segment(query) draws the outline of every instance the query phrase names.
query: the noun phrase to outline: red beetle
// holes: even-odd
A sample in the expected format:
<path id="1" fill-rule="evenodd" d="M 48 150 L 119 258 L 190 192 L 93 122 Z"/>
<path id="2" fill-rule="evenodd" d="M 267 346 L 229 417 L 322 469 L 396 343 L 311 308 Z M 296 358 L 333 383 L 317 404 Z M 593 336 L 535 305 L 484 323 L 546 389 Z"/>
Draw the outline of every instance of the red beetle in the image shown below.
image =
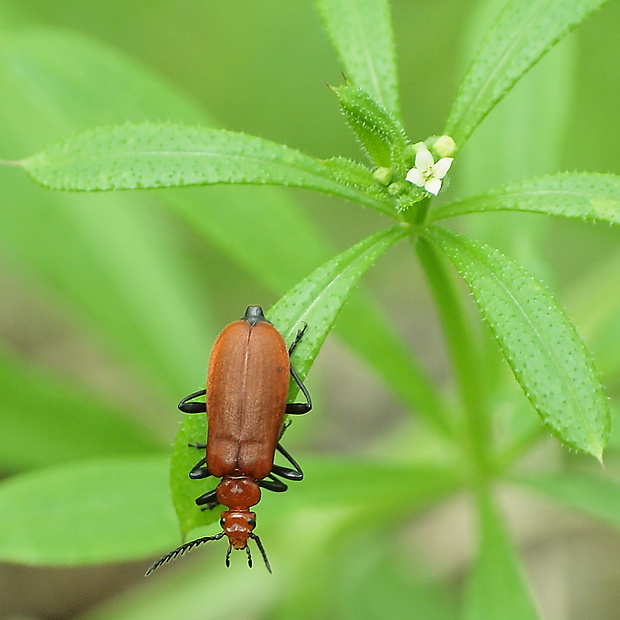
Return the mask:
<path id="1" fill-rule="evenodd" d="M 220 504 L 227 506 L 220 519 L 222 532 L 186 543 L 162 557 L 149 568 L 147 575 L 162 565 L 200 544 L 227 536 L 229 543 L 225 565 L 230 566 L 231 549 L 246 549 L 250 568 L 252 563 L 248 540 L 253 538 L 262 555 L 267 569 L 272 572 L 261 539 L 253 532 L 256 525 L 256 514 L 248 509 L 260 501 L 262 488 L 278 492 L 287 491 L 287 486 L 279 477 L 291 481 L 303 479 L 303 473 L 299 465 L 279 442 L 285 429 L 284 414 L 306 414 L 312 407 L 311 398 L 306 388 L 290 364 L 290 355 L 301 338 L 307 326 L 300 330 L 289 349 L 277 329 L 266 319 L 260 306 L 249 306 L 243 318 L 228 325 L 219 335 L 212 350 L 207 377 L 207 388 L 191 394 L 180 402 L 179 409 L 186 413 L 207 412 L 208 425 L 207 444 L 191 444 L 206 451 L 206 455 L 189 472 L 190 479 L 199 479 L 214 476 L 222 479 L 216 488 L 198 497 L 195 504 L 211 509 Z M 290 374 L 306 398 L 306 403 L 287 403 Z M 274 464 L 276 450 L 287 459 L 292 468 Z M 207 393 L 206 403 L 192 400 Z"/>

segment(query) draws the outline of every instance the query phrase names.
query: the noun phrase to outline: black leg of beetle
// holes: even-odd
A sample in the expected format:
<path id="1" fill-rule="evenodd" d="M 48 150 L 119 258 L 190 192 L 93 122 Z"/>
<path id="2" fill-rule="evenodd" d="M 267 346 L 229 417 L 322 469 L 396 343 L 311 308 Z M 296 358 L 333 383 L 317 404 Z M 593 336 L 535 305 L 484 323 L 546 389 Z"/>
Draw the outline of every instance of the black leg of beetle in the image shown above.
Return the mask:
<path id="1" fill-rule="evenodd" d="M 297 374 L 293 367 L 291 365 L 290 370 L 291 375 L 306 399 L 307 403 L 288 403 L 285 410 L 287 414 L 296 415 L 300 415 L 309 412 L 312 408 L 312 401 L 309 393 L 306 387 Z"/>
<path id="2" fill-rule="evenodd" d="M 211 473 L 205 465 L 206 461 L 206 457 L 204 457 L 189 471 L 189 477 L 192 479 L 203 479 L 208 477 L 212 475 Z"/>
<path id="3" fill-rule="evenodd" d="M 298 331 L 294 340 L 291 344 L 288 351 L 289 355 L 290 356 L 300 341 L 304 334 L 308 326 L 304 321 L 304 326 L 300 329 Z"/>
<path id="4" fill-rule="evenodd" d="M 290 372 L 294 380 L 306 398 L 307 403 L 291 403 L 287 404 L 286 413 L 293 415 L 299 415 L 304 414 L 311 410 L 312 406 L 311 398 L 307 389 L 292 366 L 290 368 Z M 290 357 L 296 347 L 302 338 L 308 326 L 306 322 L 304 325 L 298 332 L 288 351 Z"/>
<path id="5" fill-rule="evenodd" d="M 188 402 L 195 398 L 202 396 L 206 394 L 206 389 L 202 389 L 191 394 L 182 399 L 178 405 L 178 409 L 185 413 L 206 413 L 206 403 L 202 402 Z"/>
<path id="6" fill-rule="evenodd" d="M 195 501 L 196 505 L 201 506 L 206 510 L 207 508 L 208 510 L 212 509 L 219 504 L 216 494 L 216 490 L 215 489 L 198 497 Z"/>
<path id="7" fill-rule="evenodd" d="M 278 439 L 279 440 L 281 439 L 287 429 L 291 424 L 292 423 L 291 420 L 287 420 L 282 426 Z"/>
<path id="8" fill-rule="evenodd" d="M 196 443 L 192 443 L 188 444 L 187 443 L 188 447 L 197 448 L 202 450 L 206 449 L 207 444 L 205 443 L 198 442 Z"/>
<path id="9" fill-rule="evenodd" d="M 283 482 L 277 479 L 271 474 L 267 476 L 271 480 L 264 479 L 258 482 L 259 487 L 275 492 L 285 492 L 289 487 Z"/>
<path id="10" fill-rule="evenodd" d="M 288 451 L 278 442 L 276 449 L 281 454 L 289 461 L 293 467 L 293 469 L 278 465 L 274 465 L 272 469 L 272 473 L 291 481 L 298 481 L 303 479 L 304 475 L 300 466 Z"/>
<path id="11" fill-rule="evenodd" d="M 272 473 L 286 479 L 290 481 L 298 481 L 302 480 L 304 476 L 302 472 L 298 471 L 288 468 L 277 465 L 274 465 L 272 469 Z"/>

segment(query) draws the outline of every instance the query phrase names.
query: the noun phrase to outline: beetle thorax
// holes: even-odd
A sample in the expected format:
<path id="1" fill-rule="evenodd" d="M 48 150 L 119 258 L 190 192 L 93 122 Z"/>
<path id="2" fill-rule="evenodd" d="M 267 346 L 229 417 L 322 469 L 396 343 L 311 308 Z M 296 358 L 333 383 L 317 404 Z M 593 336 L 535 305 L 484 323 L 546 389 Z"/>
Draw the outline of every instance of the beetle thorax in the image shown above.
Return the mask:
<path id="1" fill-rule="evenodd" d="M 231 510 L 246 510 L 260 501 L 261 495 L 260 489 L 257 482 L 252 478 L 245 476 L 225 476 L 217 486 L 217 499 L 220 504 L 227 507 Z"/>

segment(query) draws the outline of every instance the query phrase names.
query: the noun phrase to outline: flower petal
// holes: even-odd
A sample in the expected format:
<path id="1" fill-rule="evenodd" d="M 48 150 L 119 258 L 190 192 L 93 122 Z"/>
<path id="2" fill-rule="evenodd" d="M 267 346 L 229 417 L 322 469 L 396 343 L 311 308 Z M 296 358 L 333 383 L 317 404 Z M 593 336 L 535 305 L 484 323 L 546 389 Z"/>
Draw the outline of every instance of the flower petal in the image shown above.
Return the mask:
<path id="1" fill-rule="evenodd" d="M 412 183 L 420 187 L 424 187 L 425 182 L 423 174 L 418 168 L 411 168 L 408 172 L 405 178 L 408 182 Z"/>
<path id="2" fill-rule="evenodd" d="M 415 167 L 423 171 L 433 167 L 434 162 L 432 155 L 425 145 L 417 151 L 415 159 Z"/>
<path id="3" fill-rule="evenodd" d="M 439 160 L 434 166 L 434 176 L 439 179 L 443 179 L 447 173 L 450 168 L 454 158 L 446 157 Z"/>
<path id="4" fill-rule="evenodd" d="M 428 192 L 436 196 L 437 196 L 440 190 L 442 185 L 442 181 L 438 178 L 432 178 L 428 180 L 424 186 L 424 189 Z"/>

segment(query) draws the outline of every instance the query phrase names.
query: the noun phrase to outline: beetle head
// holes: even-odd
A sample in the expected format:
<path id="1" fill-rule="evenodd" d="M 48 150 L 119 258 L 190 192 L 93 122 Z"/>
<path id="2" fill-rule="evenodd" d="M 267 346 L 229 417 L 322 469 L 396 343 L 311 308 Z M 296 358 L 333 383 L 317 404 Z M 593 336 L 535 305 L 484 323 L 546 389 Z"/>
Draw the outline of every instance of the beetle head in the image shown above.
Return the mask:
<path id="1" fill-rule="evenodd" d="M 230 567 L 230 556 L 232 549 L 245 549 L 248 557 L 248 566 L 252 568 L 252 559 L 248 539 L 254 540 L 263 558 L 267 570 L 272 573 L 265 550 L 259 537 L 253 531 L 256 525 L 255 513 L 245 510 L 229 510 L 223 512 L 220 522 L 223 529 L 218 535 L 200 538 L 184 544 L 165 555 L 153 564 L 146 573 L 146 577 L 162 565 L 174 559 L 188 551 L 206 542 L 222 539 L 225 535 L 229 541 L 229 545 L 226 555 L 226 566 Z"/>
<path id="2" fill-rule="evenodd" d="M 222 533 L 226 535 L 229 541 L 229 546 L 226 556 L 226 565 L 230 567 L 230 556 L 232 549 L 240 550 L 245 548 L 248 559 L 248 566 L 252 568 L 252 560 L 250 548 L 247 541 L 250 539 L 254 540 L 263 558 L 267 570 L 271 573 L 270 565 L 264 548 L 259 537 L 253 531 L 256 525 L 256 517 L 255 513 L 248 510 L 232 509 L 234 510 L 223 511 L 220 523 L 223 529 Z"/>
<path id="3" fill-rule="evenodd" d="M 235 549 L 242 549 L 246 548 L 250 534 L 256 526 L 256 517 L 255 513 L 245 510 L 227 510 L 221 514 L 220 524 L 231 545 Z"/>

